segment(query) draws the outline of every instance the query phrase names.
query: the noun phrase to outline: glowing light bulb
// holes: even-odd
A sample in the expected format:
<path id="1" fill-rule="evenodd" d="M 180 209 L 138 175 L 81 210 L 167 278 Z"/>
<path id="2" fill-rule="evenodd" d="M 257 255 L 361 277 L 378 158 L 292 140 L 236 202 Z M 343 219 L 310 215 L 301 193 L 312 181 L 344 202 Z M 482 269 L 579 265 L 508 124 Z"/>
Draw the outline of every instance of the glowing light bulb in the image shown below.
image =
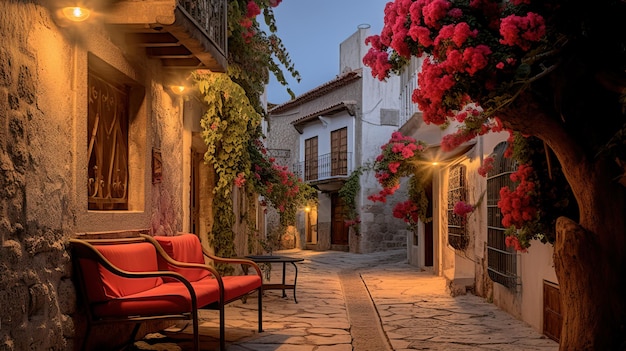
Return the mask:
<path id="1" fill-rule="evenodd" d="M 185 90 L 185 86 L 183 85 L 171 85 L 170 88 L 174 94 L 178 95 L 182 95 L 183 94 Z"/>
<path id="2" fill-rule="evenodd" d="M 66 7 L 62 9 L 62 11 L 65 17 L 72 21 L 77 22 L 81 22 L 86 20 L 90 15 L 90 11 L 87 9 L 77 6 L 73 6 L 75 7 Z"/>

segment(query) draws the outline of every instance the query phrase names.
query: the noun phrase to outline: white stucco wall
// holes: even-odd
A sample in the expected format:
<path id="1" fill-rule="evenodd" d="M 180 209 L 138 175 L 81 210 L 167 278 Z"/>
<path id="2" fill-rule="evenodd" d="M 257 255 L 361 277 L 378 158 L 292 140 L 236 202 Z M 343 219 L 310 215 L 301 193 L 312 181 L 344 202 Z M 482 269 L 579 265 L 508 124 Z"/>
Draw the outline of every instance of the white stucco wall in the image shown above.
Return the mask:
<path id="1" fill-rule="evenodd" d="M 347 128 L 347 134 L 348 150 L 354 150 L 355 146 L 355 117 L 349 115 L 347 111 L 343 111 L 328 117 L 323 117 L 307 123 L 306 127 L 301 135 L 299 139 L 299 160 L 305 160 L 304 150 L 305 140 L 314 137 L 318 137 L 318 155 L 320 156 L 328 154 L 331 152 L 331 132 L 344 128 Z M 352 159 L 348 168 L 352 170 L 354 163 L 354 159 Z"/>

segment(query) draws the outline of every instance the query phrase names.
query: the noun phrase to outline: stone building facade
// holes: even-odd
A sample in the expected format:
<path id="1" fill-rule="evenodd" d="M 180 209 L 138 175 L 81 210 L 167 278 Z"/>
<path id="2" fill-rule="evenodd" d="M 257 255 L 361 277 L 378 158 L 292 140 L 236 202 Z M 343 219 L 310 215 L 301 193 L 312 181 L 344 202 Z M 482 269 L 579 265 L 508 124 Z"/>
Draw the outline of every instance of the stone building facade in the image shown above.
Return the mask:
<path id="1" fill-rule="evenodd" d="M 152 234 L 171 234 L 190 229 L 190 181 L 192 132 L 183 118 L 183 98 L 170 92 L 164 60 L 156 59 L 128 44 L 128 36 L 106 21 L 108 14 L 95 10 L 87 21 L 70 25 L 58 16 L 60 9 L 55 1 L 1 1 L 0 6 L 0 245 L 0 350 L 72 350 L 80 339 L 84 325 L 72 280 L 72 266 L 68 240 L 80 233 L 149 229 Z M 99 131 L 113 137 L 118 129 L 127 129 L 128 141 L 119 145 L 126 148 L 127 171 L 120 171 L 117 158 L 109 165 L 113 187 L 124 194 L 125 204 L 100 206 L 95 199 L 106 182 L 103 178 L 93 180 L 90 151 L 98 148 L 92 137 L 96 132 L 88 119 L 94 99 L 100 99 L 103 106 L 114 101 L 104 98 L 125 95 L 124 109 L 129 113 L 127 126 L 116 121 Z M 92 344 L 109 350 L 124 337 L 125 329 L 113 330 L 97 330 Z M 92 80 L 97 76 L 110 83 L 110 95 L 105 96 Z M 121 16 L 128 19 L 139 13 L 146 17 L 150 11 L 134 12 L 125 7 Z M 144 1 L 117 3 L 121 5 L 151 5 Z M 151 30 L 162 30 L 165 26 L 145 26 Z M 220 61 L 225 62 L 225 57 L 213 57 Z"/>
<path id="2" fill-rule="evenodd" d="M 333 79 L 289 101 L 271 108 L 269 112 L 268 148 L 291 148 L 288 166 L 310 184 L 318 189 L 318 206 L 309 212 L 300 211 L 296 247 L 320 250 L 331 249 L 362 253 L 391 249 L 406 246 L 408 232 L 405 223 L 392 216 L 392 206 L 371 202 L 367 197 L 381 190 L 371 170 L 366 172 L 359 178 L 360 190 L 355 200 L 361 221 L 358 231 L 347 229 L 337 198 L 337 192 L 345 182 L 353 170 L 372 162 L 380 152 L 380 146 L 388 141 L 393 131 L 399 129 L 398 108 L 399 85 L 397 77 L 392 77 L 385 83 L 373 78 L 368 67 L 363 67 L 362 58 L 368 48 L 365 44 L 365 39 L 369 34 L 369 27 L 363 26 L 340 44 L 339 74 Z M 345 129 L 345 153 L 347 162 L 344 169 L 334 173 L 329 169 L 332 157 L 331 133 Z M 314 177 L 307 173 L 307 140 L 317 140 Z"/>

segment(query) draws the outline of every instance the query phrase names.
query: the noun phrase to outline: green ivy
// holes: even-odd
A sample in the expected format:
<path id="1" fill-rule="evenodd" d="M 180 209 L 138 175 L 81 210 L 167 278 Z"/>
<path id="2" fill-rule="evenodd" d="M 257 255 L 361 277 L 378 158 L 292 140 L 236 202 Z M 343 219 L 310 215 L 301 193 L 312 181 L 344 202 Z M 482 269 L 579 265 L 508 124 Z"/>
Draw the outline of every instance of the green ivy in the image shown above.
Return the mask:
<path id="1" fill-rule="evenodd" d="M 360 231 L 360 219 L 359 212 L 357 208 L 357 197 L 360 191 L 360 178 L 365 171 L 371 169 L 371 166 L 367 165 L 358 167 L 353 171 L 338 192 L 339 197 L 345 206 L 345 211 L 344 215 L 348 222 L 349 226 L 353 228 L 358 235 Z"/>
<path id="2" fill-rule="evenodd" d="M 206 163 L 214 168 L 216 176 L 213 201 L 214 216 L 210 242 L 218 256 L 229 257 L 235 255 L 233 226 L 235 222 L 232 195 L 233 184 L 251 179 L 254 174 L 253 165 L 254 153 L 250 152 L 261 138 L 260 124 L 265 112 L 261 97 L 265 90 L 271 72 L 282 85 L 288 86 L 282 69 L 288 71 L 298 82 L 300 78 L 280 38 L 275 34 L 277 30 L 271 2 L 264 0 L 233 0 L 228 2 L 228 73 L 194 73 L 193 79 L 207 110 L 201 119 L 202 137 L 207 146 L 207 151 L 204 156 Z M 253 181 L 245 181 L 245 191 L 248 197 L 248 209 L 239 209 L 248 217 L 250 223 L 255 223 L 250 216 L 254 209 L 257 194 L 264 195 Z M 295 221 L 295 207 L 300 205 L 299 199 L 309 196 L 310 191 L 304 186 L 293 201 L 289 202 L 281 218 L 285 223 Z M 264 21 L 269 30 L 269 34 L 262 30 L 256 16 L 248 18 L 248 8 L 249 2 L 254 2 L 262 12 Z M 255 228 L 250 228 L 248 240 L 250 242 L 257 232 Z M 293 92 L 287 87 L 287 90 L 293 98 Z M 250 250 L 257 245 L 249 245 Z M 269 181 L 279 182 L 275 178 Z M 247 22 L 252 25 L 242 25 Z"/>

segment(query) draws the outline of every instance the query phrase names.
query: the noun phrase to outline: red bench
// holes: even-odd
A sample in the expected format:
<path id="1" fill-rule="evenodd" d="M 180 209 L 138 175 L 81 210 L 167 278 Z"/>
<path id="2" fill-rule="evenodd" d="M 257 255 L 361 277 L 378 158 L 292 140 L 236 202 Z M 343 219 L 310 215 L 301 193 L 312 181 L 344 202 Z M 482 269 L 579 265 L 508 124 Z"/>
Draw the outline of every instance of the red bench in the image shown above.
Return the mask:
<path id="1" fill-rule="evenodd" d="M 70 239 L 78 286 L 88 319 L 88 323 L 82 350 L 86 346 L 92 326 L 107 323 L 135 323 L 130 342 L 133 342 L 142 322 L 155 319 L 166 320 L 192 319 L 193 325 L 193 343 L 195 351 L 199 350 L 198 315 L 198 308 L 216 308 L 220 310 L 220 349 L 225 351 L 224 326 L 224 305 L 257 289 L 259 298 L 259 331 L 262 331 L 261 271 L 253 262 L 244 260 L 235 260 L 237 264 L 248 264 L 257 270 L 258 275 L 223 277 L 212 267 L 198 259 L 198 247 L 202 256 L 202 250 L 199 241 L 195 235 L 190 234 L 183 236 L 169 237 L 171 245 L 166 244 L 167 239 L 161 239 L 166 250 L 151 236 L 143 235 L 138 237 L 118 239 L 96 239 L 90 240 Z M 178 262 L 165 253 L 168 249 L 174 256 L 186 262 Z"/>

